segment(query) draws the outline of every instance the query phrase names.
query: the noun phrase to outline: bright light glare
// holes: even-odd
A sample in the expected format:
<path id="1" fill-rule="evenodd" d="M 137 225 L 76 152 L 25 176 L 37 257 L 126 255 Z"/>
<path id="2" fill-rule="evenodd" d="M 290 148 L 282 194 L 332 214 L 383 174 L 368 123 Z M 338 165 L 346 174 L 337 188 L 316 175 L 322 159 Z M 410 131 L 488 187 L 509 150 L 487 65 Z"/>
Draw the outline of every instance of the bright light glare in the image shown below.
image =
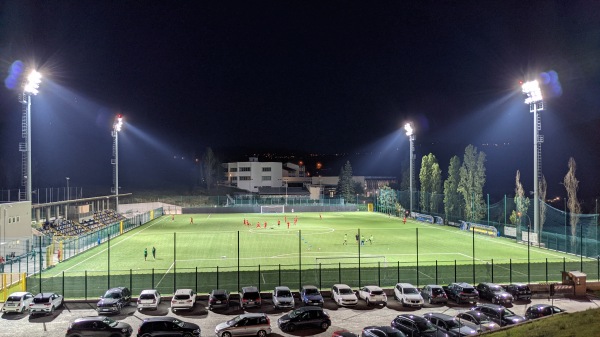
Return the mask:
<path id="1" fill-rule="evenodd" d="M 411 123 L 406 123 L 404 127 L 405 131 L 406 131 L 406 135 L 409 136 L 413 135 L 414 130 Z"/>
<path id="2" fill-rule="evenodd" d="M 526 82 L 522 84 L 522 91 L 528 96 L 525 100 L 525 104 L 530 104 L 536 102 L 542 101 L 543 99 L 541 90 L 539 84 L 537 80 L 532 81 Z"/>
<path id="3" fill-rule="evenodd" d="M 114 125 L 114 129 L 118 132 L 120 132 L 123 124 L 123 119 L 122 115 L 119 114 L 117 117 L 117 119 Z"/>
<path id="4" fill-rule="evenodd" d="M 38 72 L 34 70 L 28 75 L 27 80 L 27 82 L 24 87 L 24 91 L 27 93 L 32 93 L 30 94 L 36 95 L 38 92 L 38 88 L 41 81 L 41 77 L 42 77 L 41 73 Z"/>

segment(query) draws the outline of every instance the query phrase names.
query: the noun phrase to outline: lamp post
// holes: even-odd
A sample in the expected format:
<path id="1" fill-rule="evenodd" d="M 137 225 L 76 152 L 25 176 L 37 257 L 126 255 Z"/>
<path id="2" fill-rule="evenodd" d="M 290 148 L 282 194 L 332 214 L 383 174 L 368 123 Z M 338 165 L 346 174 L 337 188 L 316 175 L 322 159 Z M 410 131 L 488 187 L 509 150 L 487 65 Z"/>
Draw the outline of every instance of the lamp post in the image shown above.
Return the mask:
<path id="1" fill-rule="evenodd" d="M 526 82 L 522 84 L 522 91 L 528 96 L 525 100 L 525 104 L 528 104 L 530 109 L 530 113 L 533 113 L 534 125 L 534 133 L 533 137 L 534 151 L 534 196 L 533 200 L 534 206 L 534 219 L 533 224 L 535 233 L 539 233 L 539 177 L 541 169 L 541 145 L 543 142 L 543 136 L 539 134 L 541 127 L 541 120 L 538 112 L 544 110 L 544 106 L 542 94 L 538 81 L 534 80 L 535 81 Z"/>
<path id="2" fill-rule="evenodd" d="M 409 138 L 409 144 L 410 148 L 409 155 L 410 155 L 409 162 L 409 186 L 410 200 L 410 204 L 409 211 L 412 216 L 413 204 L 413 177 L 414 147 L 414 143 L 415 137 L 413 128 L 412 123 L 406 123 L 404 127 L 406 134 Z"/>
<path id="3" fill-rule="evenodd" d="M 66 177 L 67 189 L 66 197 L 67 201 L 69 200 L 70 200 L 69 183 L 70 178 L 68 177 Z M 65 212 L 65 217 L 68 221 L 68 209 L 69 205 L 68 202 L 67 202 Z"/>
<path id="4" fill-rule="evenodd" d="M 123 123 L 123 118 L 121 114 L 118 114 L 114 124 L 113 125 L 112 135 L 113 139 L 113 157 L 112 161 L 113 169 L 113 187 L 112 191 L 115 195 L 115 211 L 119 212 L 118 211 L 119 182 L 118 175 L 118 135 L 121 130 Z"/>
<path id="5" fill-rule="evenodd" d="M 22 131 L 22 135 L 25 140 L 25 143 L 19 143 L 19 151 L 22 152 L 22 162 L 24 167 L 22 167 L 22 185 L 26 185 L 26 191 L 25 200 L 32 201 L 32 189 L 31 146 L 31 95 L 37 95 L 39 85 L 41 81 L 41 74 L 34 69 L 28 76 L 23 88 L 23 92 L 20 98 L 20 103 L 23 103 Z M 22 199 L 20 195 L 18 199 Z"/>

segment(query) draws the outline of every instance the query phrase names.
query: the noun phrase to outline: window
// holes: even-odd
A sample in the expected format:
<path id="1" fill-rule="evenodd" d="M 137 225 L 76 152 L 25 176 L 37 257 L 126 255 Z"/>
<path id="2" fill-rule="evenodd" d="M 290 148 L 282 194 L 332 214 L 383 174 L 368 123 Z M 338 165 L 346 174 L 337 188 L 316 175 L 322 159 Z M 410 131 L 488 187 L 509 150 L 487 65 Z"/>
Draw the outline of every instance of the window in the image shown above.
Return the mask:
<path id="1" fill-rule="evenodd" d="M 271 172 L 271 167 L 263 167 L 262 170 L 262 172 Z"/>
<path id="2" fill-rule="evenodd" d="M 251 177 L 249 176 L 243 176 L 238 178 L 240 179 L 238 180 L 243 181 L 250 181 L 251 179 Z"/>
<path id="3" fill-rule="evenodd" d="M 239 177 L 235 176 L 230 178 L 232 179 L 230 180 L 234 181 L 237 181 L 237 178 Z"/>
<path id="4" fill-rule="evenodd" d="M 271 176 L 262 176 L 262 181 L 271 181 Z"/>
<path id="5" fill-rule="evenodd" d="M 241 172 L 249 172 L 251 171 L 250 167 L 240 167 L 239 170 Z"/>
<path id="6" fill-rule="evenodd" d="M 229 172 L 237 172 L 237 167 L 231 167 L 229 170 Z"/>

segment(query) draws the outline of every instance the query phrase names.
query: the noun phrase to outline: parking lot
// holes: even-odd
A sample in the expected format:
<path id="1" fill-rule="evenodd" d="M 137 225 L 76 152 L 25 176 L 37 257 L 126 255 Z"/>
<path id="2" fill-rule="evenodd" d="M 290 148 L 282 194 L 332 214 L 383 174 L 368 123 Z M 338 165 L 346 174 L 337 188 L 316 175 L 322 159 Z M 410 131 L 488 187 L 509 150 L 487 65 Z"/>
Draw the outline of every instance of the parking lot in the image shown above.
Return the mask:
<path id="1" fill-rule="evenodd" d="M 288 311 L 284 310 L 274 310 L 270 299 L 264 299 L 262 308 L 247 309 L 247 312 L 265 312 L 270 316 L 273 332 L 270 336 L 331 336 L 332 332 L 343 328 L 359 334 L 364 326 L 375 325 L 389 325 L 393 318 L 400 314 L 407 313 L 412 313 L 420 315 L 430 312 L 441 312 L 451 315 L 468 309 L 469 305 L 458 305 L 441 306 L 427 305 L 423 308 L 418 310 L 404 307 L 390 296 L 387 307 L 381 307 L 373 306 L 369 307 L 361 300 L 357 306 L 350 308 L 339 308 L 333 301 L 326 299 L 324 307 L 331 316 L 332 325 L 326 332 L 318 329 L 301 330 L 291 333 L 283 333 L 277 326 L 277 319 Z M 48 336 L 53 337 L 64 336 L 69 323 L 77 318 L 87 316 L 96 316 L 95 302 L 66 302 L 63 308 L 58 309 L 53 315 L 30 317 L 26 314 L 3 314 L 1 320 L 0 336 Z M 170 312 L 168 299 L 164 298 L 157 311 L 138 312 L 133 301 L 131 306 L 125 307 L 121 314 L 112 316 L 113 319 L 129 323 L 133 328 L 133 335 L 137 335 L 137 330 L 144 318 L 156 316 L 173 316 L 201 325 L 201 336 L 214 336 L 214 329 L 216 325 L 244 312 L 239 308 L 234 300 L 230 309 L 222 311 L 213 312 L 206 309 L 206 299 L 202 298 L 198 301 L 192 311 L 178 311 L 176 315 Z M 559 298 L 554 300 L 554 305 L 571 312 L 600 307 L 600 298 L 583 298 L 577 299 Z M 516 303 L 508 307 L 517 314 L 523 315 L 529 305 L 540 303 L 551 303 L 547 298 L 535 298 L 530 302 Z M 296 307 L 301 304 L 296 297 Z"/>

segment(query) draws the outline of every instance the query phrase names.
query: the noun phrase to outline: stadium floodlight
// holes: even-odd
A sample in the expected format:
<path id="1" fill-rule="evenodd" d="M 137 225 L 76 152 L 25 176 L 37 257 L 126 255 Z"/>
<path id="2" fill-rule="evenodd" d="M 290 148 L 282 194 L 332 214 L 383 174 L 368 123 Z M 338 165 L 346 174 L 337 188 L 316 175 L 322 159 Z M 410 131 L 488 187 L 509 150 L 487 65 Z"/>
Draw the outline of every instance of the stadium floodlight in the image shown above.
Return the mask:
<path id="1" fill-rule="evenodd" d="M 534 133 L 533 137 L 534 151 L 534 196 L 533 200 L 534 212 L 533 231 L 539 235 L 539 178 L 541 174 L 541 143 L 543 143 L 543 137 L 538 133 L 541 129 L 541 120 L 537 112 L 544 110 L 543 96 L 538 80 L 535 80 L 522 83 L 522 92 L 527 95 L 527 97 L 524 102 L 529 105 L 530 111 L 533 115 L 534 123 Z"/>
<path id="2" fill-rule="evenodd" d="M 111 163 L 113 166 L 113 189 L 112 191 L 115 195 L 115 211 L 119 212 L 118 211 L 119 180 L 118 177 L 118 135 L 122 128 L 123 124 L 123 116 L 120 114 L 118 114 L 113 125 L 112 135 L 113 139 L 113 158 Z"/>
<path id="3" fill-rule="evenodd" d="M 25 142 L 19 144 L 19 151 L 22 152 L 22 161 L 23 165 L 22 170 L 22 185 L 26 186 L 25 198 L 19 195 L 19 200 L 24 199 L 28 201 L 32 201 L 32 192 L 31 143 L 31 96 L 38 94 L 42 76 L 38 71 L 33 70 L 27 77 L 23 87 L 23 91 L 19 98 L 20 103 L 24 104 L 23 115 L 23 121 L 25 121 L 25 125 L 22 125 L 22 130 L 26 130 L 22 134 Z"/>
<path id="4" fill-rule="evenodd" d="M 409 173 L 410 175 L 409 182 L 410 206 L 409 207 L 410 215 L 412 215 L 413 203 L 413 180 L 414 172 L 413 174 L 414 166 L 414 139 L 415 141 L 414 129 L 411 122 L 405 124 L 404 128 L 409 139 L 410 152 L 409 153 L 409 166 L 410 164 Z"/>

